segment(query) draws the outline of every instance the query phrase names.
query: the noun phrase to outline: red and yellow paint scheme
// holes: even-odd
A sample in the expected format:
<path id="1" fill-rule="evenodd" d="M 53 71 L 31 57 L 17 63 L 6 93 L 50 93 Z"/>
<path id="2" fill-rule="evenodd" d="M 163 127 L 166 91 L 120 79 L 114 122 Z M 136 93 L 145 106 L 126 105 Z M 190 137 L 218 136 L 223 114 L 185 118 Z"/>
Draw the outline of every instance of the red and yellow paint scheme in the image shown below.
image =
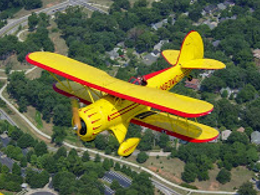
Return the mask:
<path id="1" fill-rule="evenodd" d="M 60 81 L 52 86 L 55 91 L 65 96 L 77 98 L 88 106 L 79 109 L 78 112 L 81 127 L 77 129 L 78 136 L 84 141 L 90 141 L 94 139 L 96 135 L 105 130 L 109 130 L 117 139 L 120 144 L 118 154 L 122 156 L 128 156 L 134 151 L 140 141 L 140 138 L 132 138 L 125 140 L 126 133 L 130 122 L 136 124 L 191 142 L 205 142 L 213 140 L 218 137 L 219 132 L 213 128 L 204 125 L 187 119 L 203 116 L 209 114 L 213 109 L 213 105 L 207 102 L 176 94 L 167 92 L 170 89 L 186 76 L 189 76 L 192 69 L 221 69 L 226 67 L 223 63 L 212 59 L 204 59 L 204 48 L 201 36 L 196 31 L 192 31 L 187 34 L 184 40 L 180 51 L 174 50 L 166 50 L 162 52 L 163 56 L 172 67 L 136 78 L 131 78 L 129 83 L 109 76 L 106 72 L 67 57 L 58 54 L 46 52 L 36 52 L 28 54 L 26 58 L 28 62 L 55 74 L 65 77 L 68 80 Z"/>

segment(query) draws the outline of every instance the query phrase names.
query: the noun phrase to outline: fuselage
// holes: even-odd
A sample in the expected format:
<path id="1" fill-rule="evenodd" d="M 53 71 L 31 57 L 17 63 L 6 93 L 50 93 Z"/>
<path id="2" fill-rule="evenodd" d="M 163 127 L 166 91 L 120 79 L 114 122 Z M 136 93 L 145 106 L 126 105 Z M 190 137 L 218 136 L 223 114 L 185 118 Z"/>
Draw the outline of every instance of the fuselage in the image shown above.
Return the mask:
<path id="1" fill-rule="evenodd" d="M 175 66 L 162 70 L 149 74 L 144 76 L 147 81 L 147 87 L 157 88 L 163 90 L 169 90 L 174 86 L 186 76 L 191 72 L 191 69 L 183 69 L 179 66 L 181 65 L 175 65 Z"/>

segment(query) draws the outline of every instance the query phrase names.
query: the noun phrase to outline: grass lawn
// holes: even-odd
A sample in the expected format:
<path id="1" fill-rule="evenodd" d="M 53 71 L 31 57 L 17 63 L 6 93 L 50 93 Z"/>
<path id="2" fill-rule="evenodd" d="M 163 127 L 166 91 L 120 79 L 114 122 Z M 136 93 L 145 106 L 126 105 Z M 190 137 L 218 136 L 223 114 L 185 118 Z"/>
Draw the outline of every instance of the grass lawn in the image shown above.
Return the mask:
<path id="1" fill-rule="evenodd" d="M 3 193 L 5 195 L 15 195 L 16 193 L 15 192 L 1 191 L 0 192 Z"/>
<path id="2" fill-rule="evenodd" d="M 214 169 L 209 171 L 209 174 L 210 180 L 206 181 L 200 182 L 197 180 L 190 185 L 194 185 L 200 189 L 206 190 L 217 191 L 221 190 L 222 191 L 233 191 L 240 186 L 245 182 L 250 180 L 250 178 L 252 178 L 254 173 L 253 172 L 248 170 L 247 168 L 240 166 L 231 170 L 231 181 L 223 185 L 219 183 L 216 179 L 216 177 L 220 169 L 218 169 L 216 165 L 215 165 Z"/>
<path id="3" fill-rule="evenodd" d="M 68 53 L 68 48 L 66 44 L 65 40 L 60 37 L 61 35 L 61 34 L 58 29 L 57 25 L 52 18 L 50 21 L 50 26 L 48 27 L 49 31 L 49 36 L 52 41 L 54 44 L 55 49 L 55 53 L 58 53 L 63 55 L 67 55 Z"/>
<path id="4" fill-rule="evenodd" d="M 91 3 L 103 5 L 109 7 L 112 5 L 113 1 L 111 0 L 90 0 L 87 2 Z"/>
<path id="5" fill-rule="evenodd" d="M 12 68 L 12 70 L 26 70 L 32 68 L 33 66 L 26 63 L 20 63 L 17 59 L 17 55 L 13 54 L 15 55 L 12 55 L 5 60 L 0 60 L 0 69 L 1 69 L 5 70 L 6 66 L 11 66 Z"/>
<path id="6" fill-rule="evenodd" d="M 42 73 L 43 69 L 39 68 L 37 68 L 35 69 L 26 75 L 27 78 L 29 79 L 33 79 L 40 78 Z"/>
<path id="7" fill-rule="evenodd" d="M 35 120 L 37 123 L 37 128 L 42 129 L 43 127 L 43 123 L 41 117 L 41 113 L 38 111 L 36 111 L 35 116 Z"/>
<path id="8" fill-rule="evenodd" d="M 176 158 L 167 160 L 167 157 L 158 157 L 160 158 L 153 157 L 149 157 L 149 158 L 145 163 L 141 164 L 140 165 L 145 167 L 149 169 L 172 182 L 180 184 L 181 182 L 182 184 L 181 176 L 182 171 L 183 173 L 184 167 L 184 162 Z M 137 163 L 136 160 L 136 156 L 133 156 L 133 155 L 124 160 L 135 162 L 133 163 Z"/>
<path id="9" fill-rule="evenodd" d="M 238 188 L 240 186 L 245 182 L 250 180 L 254 175 L 254 172 L 250 171 L 245 167 L 240 166 L 231 170 L 231 181 L 223 185 L 219 183 L 216 179 L 216 176 L 220 170 L 216 165 L 213 169 L 209 171 L 209 175 L 210 179 L 207 181 L 200 181 L 196 180 L 195 182 L 191 183 L 190 184 L 197 187 L 202 190 L 219 191 L 231 191 L 231 192 Z M 181 179 L 181 174 L 184 170 L 184 165 L 186 164 L 177 158 L 171 159 L 168 160 L 167 157 L 158 157 L 160 158 L 153 157 L 149 157 L 149 158 L 145 163 L 141 164 L 140 165 L 150 169 L 151 170 L 156 173 L 174 183 L 175 183 L 179 184 L 183 182 Z M 135 163 L 136 163 L 136 156 L 131 156 L 125 159 L 126 160 L 131 161 Z"/>

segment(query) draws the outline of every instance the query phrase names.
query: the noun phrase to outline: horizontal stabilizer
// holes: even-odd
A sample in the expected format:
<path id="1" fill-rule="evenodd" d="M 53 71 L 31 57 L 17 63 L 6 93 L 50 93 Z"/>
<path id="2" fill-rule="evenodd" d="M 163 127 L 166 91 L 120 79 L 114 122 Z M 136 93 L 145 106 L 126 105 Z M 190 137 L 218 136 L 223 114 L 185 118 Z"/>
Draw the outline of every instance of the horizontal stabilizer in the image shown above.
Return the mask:
<path id="1" fill-rule="evenodd" d="M 226 67 L 225 64 L 217 60 L 211 59 L 194 59 L 196 60 L 191 60 L 182 64 L 181 65 L 182 68 L 189 69 L 209 69 L 213 70 L 218 69 L 222 69 Z"/>
<path id="2" fill-rule="evenodd" d="M 162 53 L 162 55 L 165 59 L 170 65 L 175 65 L 178 59 L 180 52 L 179 50 L 165 50 L 163 51 L 162 51 L 161 55 Z"/>

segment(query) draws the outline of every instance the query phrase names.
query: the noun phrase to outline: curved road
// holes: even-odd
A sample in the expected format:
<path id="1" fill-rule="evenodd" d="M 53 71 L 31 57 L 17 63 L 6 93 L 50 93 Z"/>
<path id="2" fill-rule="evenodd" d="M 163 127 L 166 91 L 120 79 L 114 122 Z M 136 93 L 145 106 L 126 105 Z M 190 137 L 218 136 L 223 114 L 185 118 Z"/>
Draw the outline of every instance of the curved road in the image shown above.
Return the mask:
<path id="1" fill-rule="evenodd" d="M 144 171 L 148 173 L 159 180 L 170 186 L 172 186 L 181 190 L 187 191 L 189 193 L 196 193 L 215 194 L 236 194 L 236 192 L 214 191 L 196 190 L 183 187 L 169 181 L 163 178 L 157 174 L 146 168 L 131 162 L 126 161 L 119 158 L 107 155 L 102 152 L 100 152 L 82 147 L 78 147 L 73 145 L 66 142 L 63 142 L 64 145 L 71 148 L 82 151 L 87 151 L 94 154 L 98 154 L 104 158 L 112 159 L 113 160 L 124 164 L 138 169 Z M 3 92 L 7 85 L 7 83 L 1 88 L 0 93 L 0 98 L 4 101 L 5 101 L 7 105 L 19 115 L 35 132 L 49 140 L 51 140 L 51 137 L 41 131 L 36 127 L 22 114 L 3 96 Z M 22 22 L 27 22 L 28 15 L 24 17 L 16 20 L 16 21 L 9 24 L 0 30 L 0 36 L 8 31 L 16 25 L 17 25 Z M 61 5 L 61 7 L 69 3 L 71 1 L 67 1 L 53 7 L 44 9 L 44 11 L 48 11 L 58 9 Z M 153 179 L 153 183 L 160 186 L 160 188 L 167 187 L 160 183 L 154 180 Z M 30 69 L 25 72 L 25 74 L 27 74 L 35 69 L 37 67 L 33 67 L 35 68 Z M 171 194 L 177 194 L 175 195 L 179 194 L 173 190 L 169 189 Z M 12 27 L 9 26 L 11 25 Z"/>

